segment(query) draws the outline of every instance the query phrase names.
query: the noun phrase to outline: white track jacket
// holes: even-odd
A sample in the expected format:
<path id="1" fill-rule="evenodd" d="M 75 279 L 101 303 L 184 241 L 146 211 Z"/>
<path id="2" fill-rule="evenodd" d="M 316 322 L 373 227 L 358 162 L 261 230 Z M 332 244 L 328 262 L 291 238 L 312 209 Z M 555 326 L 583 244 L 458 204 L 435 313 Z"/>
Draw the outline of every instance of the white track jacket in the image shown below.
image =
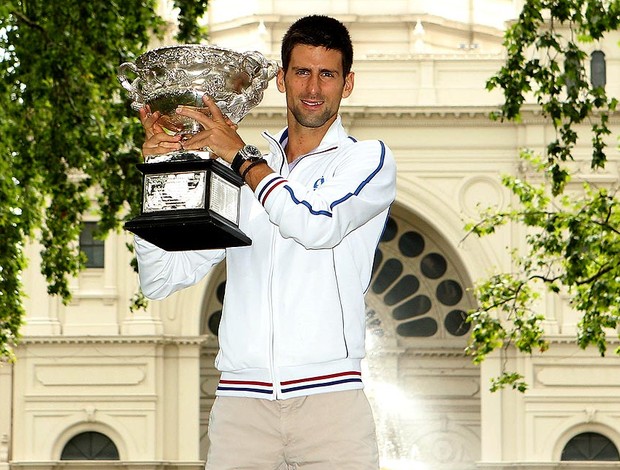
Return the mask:
<path id="1" fill-rule="evenodd" d="M 365 309 L 364 296 L 370 281 L 375 250 L 385 225 L 389 208 L 395 197 L 395 163 L 390 149 L 381 141 L 356 141 L 347 135 L 338 116 L 316 149 L 300 158 L 290 170 L 284 151 L 288 136 L 287 128 L 274 137 L 263 132 L 271 151 L 265 158 L 276 172 L 264 178 L 253 193 L 246 185 L 241 190 L 240 228 L 252 239 L 252 246 L 213 250 L 167 252 L 138 237 L 135 241 L 141 287 L 147 298 L 162 299 L 174 292 L 197 283 L 225 256 L 227 261 L 227 283 L 219 335 L 220 350 L 215 365 L 221 372 L 217 395 L 254 397 L 275 400 L 333 391 L 363 388 L 360 363 L 365 354 Z"/>

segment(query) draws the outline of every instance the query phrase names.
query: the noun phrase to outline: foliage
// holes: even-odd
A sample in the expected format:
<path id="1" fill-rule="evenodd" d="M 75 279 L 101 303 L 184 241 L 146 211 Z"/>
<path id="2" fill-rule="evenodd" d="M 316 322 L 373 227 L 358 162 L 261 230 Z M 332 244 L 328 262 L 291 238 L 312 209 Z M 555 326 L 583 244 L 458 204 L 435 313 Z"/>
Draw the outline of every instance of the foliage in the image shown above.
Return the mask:
<path id="1" fill-rule="evenodd" d="M 593 149 L 591 164 L 593 169 L 603 167 L 606 161 L 604 137 L 609 134 L 608 122 L 609 112 L 613 112 L 617 105 L 617 99 L 608 97 L 603 86 L 590 86 L 586 73 L 587 55 L 583 48 L 583 43 L 602 39 L 606 33 L 617 30 L 620 23 L 620 0 L 526 0 L 519 18 L 506 32 L 504 44 L 507 54 L 506 64 L 487 83 L 488 90 L 499 87 L 504 90 L 505 101 L 500 111 L 491 116 L 495 119 L 519 120 L 521 109 L 529 92 L 533 94 L 543 113 L 553 125 L 557 137 L 547 145 L 547 171 L 551 178 L 551 187 L 554 194 L 561 193 L 570 175 L 561 163 L 572 159 L 572 151 L 578 139 L 577 126 L 584 122 L 590 123 Z M 549 21 L 544 19 L 548 13 Z"/>
<path id="2" fill-rule="evenodd" d="M 100 237 L 118 228 L 122 220 L 135 214 L 139 208 L 140 176 L 135 167 L 140 158 L 139 148 L 144 135 L 135 112 L 130 109 L 116 78 L 117 66 L 145 51 L 152 36 L 161 33 L 164 23 L 155 13 L 156 0 L 134 0 L 102 2 L 64 0 L 62 4 L 40 0 L 4 0 L 0 6 L 0 207 L 0 358 L 11 358 L 11 345 L 17 339 L 23 316 L 21 273 L 26 266 L 24 248 L 30 239 L 37 239 L 41 245 L 42 271 L 48 281 L 48 292 L 68 301 L 70 297 L 68 278 L 77 274 L 84 266 L 85 258 L 77 243 L 84 215 L 93 210 L 93 197 L 100 214 Z M 200 30 L 193 26 L 206 9 L 207 1 L 179 1 L 182 38 L 200 39 Z"/>
<path id="3" fill-rule="evenodd" d="M 491 118 L 518 121 L 529 94 L 534 97 L 541 111 L 555 130 L 555 138 L 546 146 L 544 159 L 529 151 L 522 151 L 521 158 L 533 171 L 535 184 L 523 177 L 505 176 L 502 183 L 514 194 L 516 203 L 506 210 L 490 209 L 482 214 L 482 219 L 467 225 L 468 232 L 480 236 L 488 235 L 504 224 L 513 223 L 524 227 L 526 234 L 525 253 L 513 253 L 515 272 L 497 274 L 479 283 L 474 289 L 479 305 L 469 316 L 473 332 L 467 351 L 478 364 L 494 350 L 512 346 L 522 353 L 544 352 L 549 346 L 543 327 L 544 317 L 536 303 L 539 295 L 546 291 L 569 296 L 572 308 L 583 314 L 578 328 L 577 344 L 583 348 L 593 343 L 603 355 L 607 348 L 607 330 L 617 327 L 620 312 L 617 300 L 620 293 L 620 209 L 614 188 L 600 188 L 584 183 L 582 191 L 569 191 L 567 186 L 571 177 L 568 164 L 573 158 L 573 151 L 585 125 L 589 125 L 592 144 L 591 169 L 603 168 L 607 159 L 605 138 L 610 135 L 609 114 L 616 110 L 617 99 L 607 96 L 604 87 L 590 85 L 586 71 L 587 57 L 583 45 L 589 41 L 603 39 L 606 33 L 616 30 L 620 21 L 620 0 L 527 0 L 519 17 L 505 34 L 506 64 L 486 83 L 489 89 L 502 88 L 505 101 L 499 112 L 493 114 Z M 505 371 L 500 377 L 493 379 L 491 390 L 509 386 L 525 392 L 527 386 L 520 373 Z"/>
<path id="4" fill-rule="evenodd" d="M 208 5 L 208 0 L 174 0 L 174 5 L 179 9 L 178 22 L 178 31 L 176 37 L 179 42 L 184 43 L 196 43 L 206 36 L 207 32 L 205 27 L 201 26 L 199 22 L 201 18 L 205 15 Z"/>
<path id="5" fill-rule="evenodd" d="M 515 272 L 496 274 L 477 285 L 475 290 L 479 308 L 468 316 L 473 325 L 471 341 L 467 350 L 478 364 L 494 349 L 512 345 L 520 352 L 530 354 L 537 350 L 543 352 L 549 347 L 542 324 L 544 316 L 537 312 L 536 302 L 543 288 L 554 294 L 564 293 L 570 296 L 572 307 L 584 314 L 579 326 L 577 342 L 582 349 L 593 343 L 603 355 L 607 350 L 606 330 L 617 326 L 620 315 L 620 306 L 617 301 L 620 290 L 620 204 L 614 192 L 605 188 L 596 189 L 584 182 L 582 192 L 553 198 L 546 183 L 533 184 L 518 178 L 505 176 L 503 182 L 519 200 L 519 208 L 502 211 L 489 210 L 481 220 L 468 226 L 468 230 L 479 236 L 493 233 L 499 225 L 512 221 L 522 224 L 526 229 L 527 252 L 521 256 L 514 254 Z M 494 388 L 499 388 L 499 384 L 525 386 L 519 375 L 507 373 L 495 381 Z M 546 165 L 536 161 L 532 154 L 525 154 L 522 158 L 529 158 L 532 163 L 538 163 L 538 171 L 544 171 Z"/>

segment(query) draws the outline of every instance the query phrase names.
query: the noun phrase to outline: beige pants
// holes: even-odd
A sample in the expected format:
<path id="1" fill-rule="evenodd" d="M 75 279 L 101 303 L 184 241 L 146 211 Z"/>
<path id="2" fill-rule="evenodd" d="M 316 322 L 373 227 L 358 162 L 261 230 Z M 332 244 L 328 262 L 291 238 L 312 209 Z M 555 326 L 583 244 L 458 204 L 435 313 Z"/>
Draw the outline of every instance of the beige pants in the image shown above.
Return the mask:
<path id="1" fill-rule="evenodd" d="M 210 445 L 206 467 L 207 470 L 266 470 L 289 469 L 320 470 L 378 470 L 379 462 L 374 421 L 368 401 L 362 389 L 320 394 L 304 397 L 273 401 L 251 398 L 217 397 L 209 419 L 209 431 Z"/>

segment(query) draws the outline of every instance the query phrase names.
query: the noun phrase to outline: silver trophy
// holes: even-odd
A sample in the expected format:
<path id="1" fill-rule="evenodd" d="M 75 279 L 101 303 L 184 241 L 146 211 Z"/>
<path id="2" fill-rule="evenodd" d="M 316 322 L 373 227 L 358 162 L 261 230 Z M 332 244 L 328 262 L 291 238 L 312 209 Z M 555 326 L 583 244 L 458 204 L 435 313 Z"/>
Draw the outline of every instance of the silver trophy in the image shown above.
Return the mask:
<path id="1" fill-rule="evenodd" d="M 277 62 L 268 60 L 258 52 L 238 52 L 217 46 L 192 44 L 154 49 L 139 56 L 134 63 L 128 62 L 121 64 L 118 70 L 118 78 L 121 84 L 130 94 L 132 108 L 138 110 L 147 104 L 152 112 L 159 111 L 162 116 L 158 121 L 167 133 L 189 136 L 203 129 L 197 121 L 177 114 L 176 109 L 181 105 L 205 109 L 202 99 L 204 95 L 210 96 L 222 111 L 233 123 L 237 123 L 254 107 L 260 103 L 270 80 L 275 77 L 278 67 Z M 161 155 L 149 156 L 138 168 L 143 174 L 143 197 L 140 215 L 125 224 L 125 228 L 168 251 L 217 248 L 248 245 L 252 241 L 238 228 L 241 178 L 225 164 L 212 158 L 208 151 L 181 150 Z"/>

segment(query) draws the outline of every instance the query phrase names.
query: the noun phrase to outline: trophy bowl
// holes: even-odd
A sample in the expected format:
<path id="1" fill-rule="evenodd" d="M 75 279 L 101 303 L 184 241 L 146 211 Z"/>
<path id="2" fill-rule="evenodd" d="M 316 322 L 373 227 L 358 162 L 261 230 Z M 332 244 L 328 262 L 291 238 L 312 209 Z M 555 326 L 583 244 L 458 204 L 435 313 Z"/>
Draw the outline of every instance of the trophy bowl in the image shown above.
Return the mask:
<path id="1" fill-rule="evenodd" d="M 188 44 L 158 48 L 144 53 L 137 58 L 135 63 L 125 62 L 119 66 L 118 78 L 122 86 L 129 92 L 132 108 L 138 110 L 147 104 L 152 112 L 159 111 L 162 115 L 161 124 L 170 133 L 193 134 L 201 130 L 199 124 L 190 118 L 180 116 L 175 113 L 176 108 L 181 105 L 203 108 L 202 98 L 205 94 L 210 96 L 226 116 L 234 123 L 238 123 L 250 110 L 261 102 L 269 81 L 276 76 L 278 68 L 277 62 L 268 60 L 259 52 L 239 52 L 213 45 Z M 132 74 L 135 78 L 130 80 Z"/>
<path id="2" fill-rule="evenodd" d="M 178 106 L 192 106 L 208 114 L 203 102 L 203 96 L 208 95 L 235 125 L 261 102 L 269 81 L 275 77 L 278 69 L 277 61 L 267 60 L 259 51 L 239 52 L 213 45 L 188 44 L 158 48 L 148 51 L 136 58 L 135 62 L 125 62 L 118 67 L 118 81 L 129 94 L 132 109 L 138 110 L 147 105 L 151 112 L 161 112 L 158 122 L 168 134 L 188 136 L 198 133 L 203 128 L 196 120 L 175 113 Z M 225 164 L 212 158 L 209 152 L 182 150 L 147 157 L 137 168 L 143 173 L 143 197 L 140 216 L 125 223 L 125 228 L 168 251 L 217 248 L 248 245 L 252 241 L 238 229 L 240 189 L 244 181 Z"/>

